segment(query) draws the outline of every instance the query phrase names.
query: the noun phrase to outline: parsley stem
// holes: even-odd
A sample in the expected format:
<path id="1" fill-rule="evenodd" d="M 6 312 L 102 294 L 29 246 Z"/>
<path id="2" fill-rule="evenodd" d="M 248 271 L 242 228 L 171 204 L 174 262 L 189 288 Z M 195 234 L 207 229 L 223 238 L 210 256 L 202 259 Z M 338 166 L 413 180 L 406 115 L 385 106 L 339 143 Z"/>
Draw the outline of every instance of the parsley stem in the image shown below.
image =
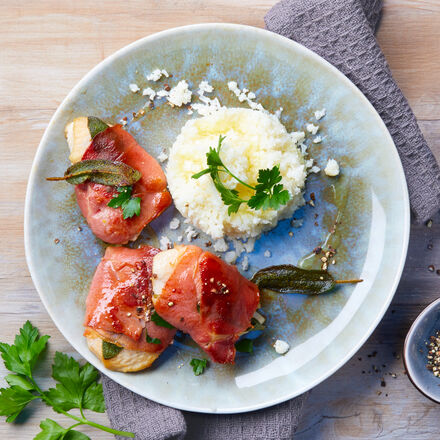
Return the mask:
<path id="1" fill-rule="evenodd" d="M 224 164 L 225 163 L 222 163 L 222 167 L 225 169 L 223 170 L 219 169 L 219 171 L 224 171 L 224 170 L 232 176 L 235 179 L 240 183 L 245 186 L 255 191 L 256 189 L 256 188 L 250 185 L 243 181 L 232 173 Z"/>
<path id="2" fill-rule="evenodd" d="M 103 431 L 111 433 L 115 435 L 121 435 L 119 436 L 134 438 L 134 433 L 123 431 L 116 430 L 102 425 L 91 421 L 85 418 L 80 418 L 63 410 L 57 408 L 57 412 L 58 411 L 66 416 L 71 418 L 81 423 L 81 424 L 85 424 L 94 427 Z"/>

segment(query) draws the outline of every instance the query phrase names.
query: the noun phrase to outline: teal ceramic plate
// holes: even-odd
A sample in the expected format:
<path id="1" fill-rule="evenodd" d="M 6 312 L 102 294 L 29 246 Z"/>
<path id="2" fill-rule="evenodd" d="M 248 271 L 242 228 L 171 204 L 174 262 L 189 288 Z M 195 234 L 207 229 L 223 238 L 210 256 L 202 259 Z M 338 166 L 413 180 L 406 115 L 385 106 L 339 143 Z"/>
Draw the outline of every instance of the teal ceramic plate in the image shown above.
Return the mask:
<path id="1" fill-rule="evenodd" d="M 26 255 L 33 280 L 47 310 L 64 336 L 81 355 L 120 384 L 148 398 L 173 407 L 199 412 L 236 413 L 266 407 L 294 397 L 315 386 L 337 370 L 356 352 L 378 324 L 393 297 L 405 260 L 409 230 L 409 210 L 406 184 L 400 161 L 392 140 L 383 122 L 364 96 L 347 78 L 316 54 L 289 40 L 261 29 L 230 24 L 205 24 L 174 29 L 147 37 L 124 48 L 95 67 L 71 92 L 56 111 L 41 141 L 31 172 L 26 200 L 25 229 Z M 109 122 L 131 117 L 147 100 L 129 91 L 130 82 L 147 87 L 146 75 L 156 68 L 163 68 L 174 75 L 166 81 L 172 86 L 185 78 L 194 92 L 202 79 L 210 81 L 222 105 L 242 106 L 227 88 L 227 81 L 233 80 L 256 93 L 258 101 L 272 112 L 283 106 L 282 121 L 289 130 L 304 130 L 306 123 L 314 120 L 314 111 L 326 108 L 327 114 L 319 123 L 323 143 L 310 145 L 310 152 L 322 169 L 330 156 L 340 163 L 342 172 L 340 178 L 332 179 L 321 173 L 311 175 L 307 183 L 306 199 L 315 194 L 315 207 L 307 205 L 295 214 L 295 228 L 288 219 L 259 239 L 249 259 L 251 266 L 245 275 L 249 276 L 258 268 L 279 263 L 297 263 L 328 236 L 338 214 L 342 217 L 330 242 L 338 250 L 331 271 L 337 278 L 360 277 L 366 281 L 355 286 L 347 284 L 333 293 L 314 297 L 295 295 L 264 295 L 263 307 L 268 317 L 268 329 L 256 341 L 253 355 L 238 354 L 235 366 L 212 365 L 202 376 L 194 376 L 188 361 L 204 354 L 187 339 L 176 341 L 149 370 L 134 375 L 106 371 L 87 348 L 82 326 L 87 292 L 94 270 L 106 246 L 92 235 L 80 214 L 70 184 L 45 182 L 47 176 L 60 175 L 68 167 L 68 151 L 63 132 L 65 124 L 80 115 L 95 115 Z M 182 125 L 191 117 L 185 109 L 172 108 L 164 103 L 127 125 L 127 129 L 147 151 L 156 156 L 171 146 Z M 166 227 L 176 211 L 171 206 L 134 244 L 156 244 L 155 235 L 175 236 Z M 277 355 L 271 345 L 277 338 L 287 341 L 292 349 L 284 356 Z M 201 235 L 194 243 L 204 246 L 207 238 Z M 268 248 L 273 253 L 269 259 L 263 256 Z"/>

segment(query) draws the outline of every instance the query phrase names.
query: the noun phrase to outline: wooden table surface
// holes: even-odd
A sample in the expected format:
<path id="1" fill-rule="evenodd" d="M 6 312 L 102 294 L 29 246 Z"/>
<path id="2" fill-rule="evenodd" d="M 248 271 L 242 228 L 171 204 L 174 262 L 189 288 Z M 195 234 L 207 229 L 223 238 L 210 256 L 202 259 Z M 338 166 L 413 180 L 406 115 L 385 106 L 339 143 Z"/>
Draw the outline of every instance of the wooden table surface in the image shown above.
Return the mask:
<path id="1" fill-rule="evenodd" d="M 0 197 L 0 339 L 9 343 L 25 319 L 30 319 L 43 332 L 51 335 L 49 359 L 56 349 L 73 354 L 73 350 L 61 335 L 47 314 L 34 287 L 26 266 L 23 242 L 23 212 L 27 178 L 36 149 L 48 121 L 63 98 L 87 71 L 116 50 L 137 39 L 155 32 L 176 26 L 204 22 L 233 22 L 263 27 L 263 16 L 276 0 L 150 0 L 105 2 L 81 0 L 70 2 L 54 0 L 19 0 L 14 2 L 3 0 L 0 5 L 0 171 L 2 178 Z M 401 356 L 404 337 L 411 323 L 421 310 L 440 295 L 440 276 L 428 271 L 428 265 L 440 266 L 440 218 L 436 218 L 432 228 L 413 225 L 405 271 L 394 300 L 384 319 L 362 349 L 338 372 L 313 390 L 295 439 L 434 439 L 440 431 L 440 407 L 420 395 L 412 386 L 404 373 Z M 440 3 L 436 0 L 385 0 L 384 14 L 378 37 L 397 81 L 408 98 L 434 154 L 440 159 Z M 41 404 L 34 404 L 16 425 L 0 423 L 0 438 L 25 440 L 37 435 L 39 420 L 50 417 L 63 423 L 67 420 Z M 110 439 L 107 433 L 84 429 L 94 439 Z M 47 367 L 42 367 L 39 374 L 43 383 L 49 383 Z M 96 415 L 95 421 L 106 422 L 106 415 Z M 379 385 L 382 376 L 386 383 L 385 389 Z M 433 244 L 433 250 L 427 250 L 428 242 Z M 0 375 L 4 376 L 5 371 L 2 365 Z"/>

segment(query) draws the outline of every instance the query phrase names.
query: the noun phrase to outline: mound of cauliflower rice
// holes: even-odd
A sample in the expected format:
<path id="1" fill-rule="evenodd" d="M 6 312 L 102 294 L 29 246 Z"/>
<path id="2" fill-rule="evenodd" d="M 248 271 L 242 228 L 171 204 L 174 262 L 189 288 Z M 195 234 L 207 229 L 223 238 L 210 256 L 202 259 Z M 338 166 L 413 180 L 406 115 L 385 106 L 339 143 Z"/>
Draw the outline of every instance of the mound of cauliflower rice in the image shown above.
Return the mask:
<path id="1" fill-rule="evenodd" d="M 237 238 L 255 237 L 262 233 L 275 227 L 278 221 L 290 217 L 296 209 L 304 204 L 303 191 L 307 174 L 306 163 L 298 146 L 298 133 L 289 133 L 277 117 L 268 113 L 244 108 L 223 108 L 214 113 L 197 119 L 190 120 L 186 123 L 171 148 L 166 172 L 168 183 L 176 208 L 195 226 L 215 239 L 225 236 Z M 192 179 L 192 175 L 206 168 L 207 164 L 206 154 L 210 147 L 217 147 L 219 135 L 226 136 L 221 148 L 220 157 L 231 172 L 253 186 L 257 184 L 258 170 L 279 165 L 282 178 L 282 183 L 292 196 L 289 202 L 278 210 L 254 210 L 245 204 L 241 205 L 237 213 L 228 215 L 228 209 L 214 185 L 211 176 L 207 174 L 196 180 Z M 254 193 L 225 173 L 221 173 L 222 182 L 229 188 L 237 190 L 242 198 L 248 199 Z"/>

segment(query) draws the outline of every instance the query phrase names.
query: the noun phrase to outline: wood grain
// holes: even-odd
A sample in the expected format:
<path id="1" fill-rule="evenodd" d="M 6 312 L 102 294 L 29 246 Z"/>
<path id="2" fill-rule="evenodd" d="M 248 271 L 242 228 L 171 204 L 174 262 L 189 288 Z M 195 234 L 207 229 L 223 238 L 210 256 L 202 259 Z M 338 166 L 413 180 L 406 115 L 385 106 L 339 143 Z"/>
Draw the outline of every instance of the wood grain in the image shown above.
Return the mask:
<path id="1" fill-rule="evenodd" d="M 276 0 L 180 0 L 146 0 L 106 2 L 79 0 L 73 2 L 20 0 L 16 2 L 0 2 L 0 168 L 2 178 L 0 196 L 0 233 L 2 248 L 0 255 L 0 340 L 11 342 L 17 330 L 26 319 L 30 319 L 45 333 L 52 335 L 48 360 L 57 349 L 77 356 L 52 323 L 38 297 L 26 267 L 23 240 L 23 210 L 27 178 L 38 143 L 51 116 L 61 101 L 78 80 L 93 66 L 118 49 L 143 36 L 175 26 L 204 22 L 234 22 L 263 27 L 263 16 Z M 400 355 L 405 334 L 412 321 L 424 306 L 439 296 L 440 276 L 426 270 L 430 263 L 440 267 L 440 218 L 436 218 L 433 227 L 413 226 L 406 269 L 393 303 L 383 321 L 362 349 L 337 373 L 313 390 L 299 429 L 298 439 L 432 439 L 440 430 L 439 407 L 423 397 L 413 388 L 404 374 Z M 395 76 L 419 119 L 421 127 L 436 156 L 440 159 L 440 3 L 436 0 L 385 0 L 384 13 L 378 37 Z M 15 425 L 0 423 L 0 438 L 17 439 L 31 439 L 37 433 L 39 420 L 50 417 L 64 424 L 66 420 L 41 404 L 34 404 Z M 43 385 L 50 382 L 47 364 L 37 371 Z M 110 435 L 90 429 L 83 430 L 94 439 L 110 439 Z M 106 423 L 106 415 L 96 415 L 93 420 Z M 386 388 L 380 386 L 380 378 L 385 377 Z M 433 250 L 426 249 L 430 240 L 433 244 Z M 389 372 L 397 374 L 397 378 L 390 377 Z M 367 357 L 375 351 L 375 357 Z"/>

